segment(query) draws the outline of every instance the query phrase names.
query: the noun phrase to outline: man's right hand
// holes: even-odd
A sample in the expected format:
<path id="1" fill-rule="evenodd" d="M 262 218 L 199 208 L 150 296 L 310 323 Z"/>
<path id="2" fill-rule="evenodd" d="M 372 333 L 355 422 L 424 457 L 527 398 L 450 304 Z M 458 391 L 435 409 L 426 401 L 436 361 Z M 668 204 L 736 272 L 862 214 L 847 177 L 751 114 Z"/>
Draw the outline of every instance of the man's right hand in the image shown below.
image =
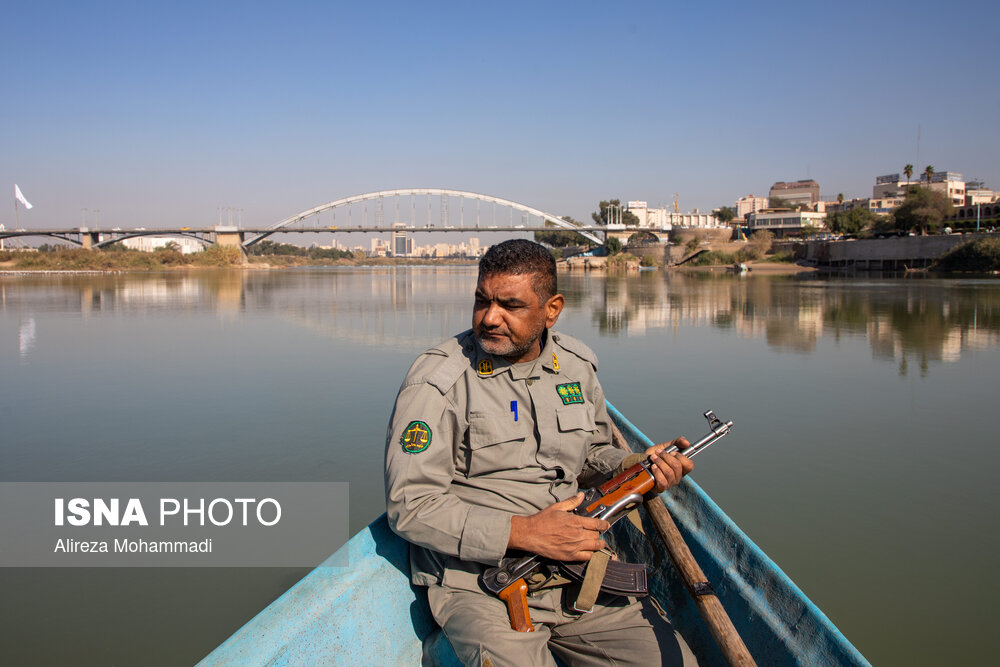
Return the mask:
<path id="1" fill-rule="evenodd" d="M 579 516 L 571 512 L 583 501 L 584 495 L 581 491 L 576 496 L 554 504 L 533 515 L 527 516 L 512 516 L 508 548 L 531 552 L 554 560 L 569 561 L 584 561 L 589 559 L 592 553 L 605 547 L 605 543 L 600 534 L 611 526 L 606 520 Z"/>

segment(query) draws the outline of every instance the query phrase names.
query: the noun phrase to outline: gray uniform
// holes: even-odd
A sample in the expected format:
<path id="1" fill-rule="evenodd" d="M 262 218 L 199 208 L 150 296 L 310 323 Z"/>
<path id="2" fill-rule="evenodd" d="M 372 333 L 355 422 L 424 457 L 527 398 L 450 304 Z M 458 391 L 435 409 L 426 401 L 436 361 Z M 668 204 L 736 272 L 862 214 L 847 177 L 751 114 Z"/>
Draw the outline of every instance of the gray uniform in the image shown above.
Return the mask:
<path id="1" fill-rule="evenodd" d="M 517 633 L 509 628 L 505 605 L 481 590 L 477 578 L 486 566 L 496 566 L 505 554 L 512 515 L 529 515 L 574 495 L 580 486 L 590 486 L 616 469 L 626 454 L 611 445 L 610 424 L 603 391 L 596 377 L 597 359 L 587 346 L 568 335 L 548 331 L 539 358 L 517 365 L 482 351 L 470 329 L 421 354 L 410 369 L 400 389 L 387 433 L 386 468 L 387 514 L 392 529 L 411 543 L 412 582 L 429 587 L 430 607 L 464 663 L 478 663 L 488 654 L 495 665 L 507 660 L 524 664 L 526 642 L 533 642 L 541 662 L 548 653 L 544 646 L 550 634 L 573 633 L 572 626 L 582 624 L 582 634 L 612 629 L 600 620 L 609 608 L 616 617 L 608 621 L 616 629 L 631 625 L 649 627 L 638 607 L 625 600 L 601 600 L 587 619 L 565 616 L 558 610 L 561 591 L 552 591 L 530 601 L 537 633 Z M 639 638 L 624 648 L 633 652 Z M 580 655 L 562 654 L 577 663 Z M 612 656 L 601 652 L 598 663 Z M 647 655 L 635 663 L 650 664 Z"/>

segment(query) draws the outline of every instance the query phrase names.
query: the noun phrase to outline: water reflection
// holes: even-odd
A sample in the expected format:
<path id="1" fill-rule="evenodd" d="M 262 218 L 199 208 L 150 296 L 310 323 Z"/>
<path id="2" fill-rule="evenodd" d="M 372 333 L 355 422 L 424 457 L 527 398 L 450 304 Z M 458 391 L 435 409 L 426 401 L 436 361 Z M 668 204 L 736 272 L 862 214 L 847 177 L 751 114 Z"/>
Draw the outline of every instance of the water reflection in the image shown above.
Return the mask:
<path id="1" fill-rule="evenodd" d="M 626 276 L 567 274 L 560 278 L 568 309 L 589 315 L 602 336 L 642 336 L 677 327 L 709 327 L 764 341 L 777 351 L 811 355 L 824 338 L 836 342 L 847 336 L 867 339 L 875 360 L 896 362 L 904 375 L 915 365 L 925 374 L 931 362 L 954 362 L 967 350 L 996 346 L 1000 337 L 1000 284 L 995 281 L 920 279 L 868 281 L 778 277 L 741 278 L 715 274 L 646 273 Z M 383 268 L 256 272 L 248 271 L 7 278 L 0 281 L 0 305 L 4 310 L 78 312 L 85 318 L 93 313 L 137 314 L 158 310 L 176 313 L 211 311 L 223 317 L 277 316 L 330 338 L 379 347 L 421 350 L 469 326 L 475 267 L 387 267 Z M 35 317 L 22 316 L 18 350 L 24 359 L 36 342 Z"/>
<path id="2" fill-rule="evenodd" d="M 774 350 L 805 354 L 813 353 L 823 338 L 862 337 L 868 340 L 874 359 L 896 361 L 904 375 L 915 360 L 924 374 L 930 362 L 956 362 L 965 350 L 996 346 L 1000 340 L 1000 284 L 995 281 L 914 280 L 854 281 L 811 278 L 757 277 L 749 279 L 709 274 L 670 274 L 599 277 L 569 275 L 561 283 L 569 307 L 589 310 L 601 334 L 611 336 L 644 336 L 652 331 L 687 326 L 709 326 L 752 338 L 763 338 Z"/>

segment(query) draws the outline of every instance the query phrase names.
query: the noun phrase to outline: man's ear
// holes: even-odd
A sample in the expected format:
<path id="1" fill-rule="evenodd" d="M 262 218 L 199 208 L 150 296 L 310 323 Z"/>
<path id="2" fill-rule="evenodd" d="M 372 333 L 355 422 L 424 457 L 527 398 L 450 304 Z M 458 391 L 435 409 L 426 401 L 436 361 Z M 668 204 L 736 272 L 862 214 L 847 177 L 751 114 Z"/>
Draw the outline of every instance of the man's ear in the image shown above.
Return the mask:
<path id="1" fill-rule="evenodd" d="M 556 322 L 564 306 L 564 298 L 562 294 L 557 294 L 546 300 L 545 309 L 546 319 L 545 324 L 546 328 L 551 328 Z"/>

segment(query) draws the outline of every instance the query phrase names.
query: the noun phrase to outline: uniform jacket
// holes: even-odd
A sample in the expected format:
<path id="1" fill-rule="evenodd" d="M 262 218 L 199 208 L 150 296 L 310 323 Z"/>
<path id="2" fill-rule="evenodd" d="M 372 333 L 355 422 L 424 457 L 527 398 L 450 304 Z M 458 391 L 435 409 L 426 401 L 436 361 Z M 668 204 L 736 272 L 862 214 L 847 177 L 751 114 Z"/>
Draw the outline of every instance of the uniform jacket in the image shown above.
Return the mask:
<path id="1" fill-rule="evenodd" d="M 387 433 L 386 462 L 387 515 L 392 529 L 411 543 L 412 582 L 423 585 L 438 584 L 478 591 L 477 576 L 486 565 L 496 566 L 505 553 L 512 514 L 529 515 L 574 495 L 578 489 L 604 481 L 626 455 L 611 445 L 611 428 L 603 391 L 596 377 L 597 358 L 586 345 L 567 335 L 547 330 L 539 358 L 516 365 L 482 351 L 470 329 L 423 353 L 410 368 L 399 391 Z"/>

